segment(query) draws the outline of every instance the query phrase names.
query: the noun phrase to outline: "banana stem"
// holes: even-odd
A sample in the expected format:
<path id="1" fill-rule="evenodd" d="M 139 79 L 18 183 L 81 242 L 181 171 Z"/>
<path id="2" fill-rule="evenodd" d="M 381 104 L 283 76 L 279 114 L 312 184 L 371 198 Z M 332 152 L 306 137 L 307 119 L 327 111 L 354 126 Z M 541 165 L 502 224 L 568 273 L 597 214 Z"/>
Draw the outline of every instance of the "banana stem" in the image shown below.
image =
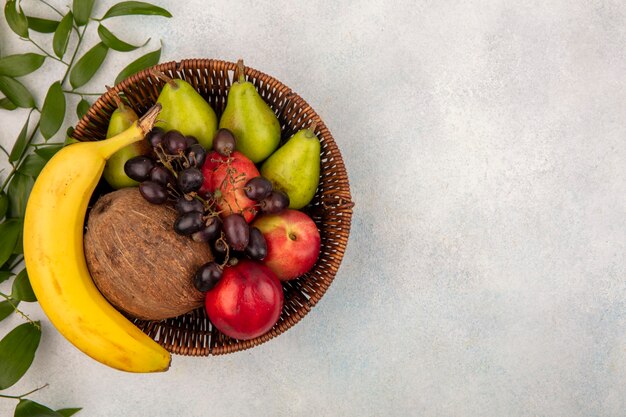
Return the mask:
<path id="1" fill-rule="evenodd" d="M 238 82 L 242 83 L 245 82 L 245 68 L 243 59 L 239 59 L 237 62 L 238 76 Z"/>
<path id="2" fill-rule="evenodd" d="M 157 103 L 144 114 L 139 120 L 135 122 L 125 131 L 111 138 L 102 141 L 92 142 L 92 146 L 96 146 L 99 152 L 105 160 L 107 159 L 116 152 L 126 146 L 144 139 L 146 134 L 152 129 L 161 110 L 161 105 Z"/>
<path id="3" fill-rule="evenodd" d="M 158 116 L 162 108 L 161 104 L 157 103 L 147 111 L 147 113 L 142 116 L 138 121 L 138 125 L 142 131 L 144 136 L 150 131 L 151 131 L 155 124 Z"/>

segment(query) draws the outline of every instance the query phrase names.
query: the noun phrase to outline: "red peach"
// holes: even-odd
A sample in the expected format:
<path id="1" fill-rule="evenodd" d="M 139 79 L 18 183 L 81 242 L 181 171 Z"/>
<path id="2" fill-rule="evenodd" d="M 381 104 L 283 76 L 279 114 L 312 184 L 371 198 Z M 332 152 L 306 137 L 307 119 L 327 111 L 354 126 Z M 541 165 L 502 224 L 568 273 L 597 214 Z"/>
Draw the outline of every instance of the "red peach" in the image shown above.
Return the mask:
<path id="1" fill-rule="evenodd" d="M 258 262 L 243 259 L 236 266 L 229 266 L 224 269 L 223 275 L 216 286 L 206 293 L 205 303 L 207 314 L 212 323 L 224 334 L 237 339 L 248 340 L 259 336 L 270 330 L 278 320 L 283 307 L 284 297 L 280 282 L 271 270 Z"/>
<path id="2" fill-rule="evenodd" d="M 316 225 L 310 217 L 300 211 L 289 209 L 280 213 L 271 215 L 264 215 L 256 219 L 252 225 L 261 231 L 267 243 L 267 255 L 263 262 L 282 280 L 289 280 L 298 277 L 311 269 L 316 262 L 320 252 L 320 235 Z"/>

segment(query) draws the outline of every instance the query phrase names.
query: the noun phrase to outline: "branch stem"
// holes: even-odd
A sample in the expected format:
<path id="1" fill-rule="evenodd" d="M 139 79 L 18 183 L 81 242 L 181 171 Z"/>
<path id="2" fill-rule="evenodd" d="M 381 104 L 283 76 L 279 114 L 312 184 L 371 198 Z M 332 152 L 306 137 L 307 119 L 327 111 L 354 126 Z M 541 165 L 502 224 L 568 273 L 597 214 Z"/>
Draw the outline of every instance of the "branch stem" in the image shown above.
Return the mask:
<path id="1" fill-rule="evenodd" d="M 8 174 L 6 178 L 0 187 L 0 191 L 4 191 L 9 182 L 14 175 L 17 170 L 17 166 L 15 165 L 14 165 L 11 170 Z"/>
<path id="2" fill-rule="evenodd" d="M 5 148 L 1 145 L 0 146 L 0 151 L 1 149 L 3 153 L 6 154 L 7 157 L 10 157 L 10 155 Z"/>
<path id="3" fill-rule="evenodd" d="M 28 38 L 23 38 L 31 43 L 47 56 L 67 66 L 69 66 L 69 64 L 62 60 L 52 55 L 44 49 L 32 39 L 30 37 Z"/>
<path id="4" fill-rule="evenodd" d="M 42 386 L 32 390 L 24 394 L 17 396 L 13 396 L 4 394 L 0 394 L 0 398 L 4 398 L 11 399 L 21 400 L 25 397 L 49 386 L 48 382 L 46 384 Z"/>
<path id="5" fill-rule="evenodd" d="M 33 321 L 30 317 L 20 310 L 14 302 L 15 300 L 10 296 L 1 292 L 0 293 L 0 297 L 1 297 L 5 298 L 17 314 L 18 314 L 25 320 L 36 327 L 40 329 L 40 325 Z"/>
<path id="6" fill-rule="evenodd" d="M 45 0 L 39 0 L 40 2 L 45 4 L 46 5 L 62 17 L 64 16 L 63 13 L 50 4 Z"/>
<path id="7" fill-rule="evenodd" d="M 11 266 L 9 266 L 9 270 L 12 270 L 20 264 L 24 259 L 23 255 L 19 255 L 15 260 Z"/>
<path id="8" fill-rule="evenodd" d="M 64 84 L 67 79 L 68 76 L 76 58 L 78 52 L 82 43 L 82 41 L 86 31 L 89 24 L 89 20 L 83 28 L 83 30 L 79 35 L 79 36 L 76 47 L 74 51 L 71 59 L 69 63 L 66 71 L 62 79 L 61 84 L 62 85 Z"/>
<path id="9" fill-rule="evenodd" d="M 21 165 L 22 161 L 25 159 L 26 151 L 19 162 L 14 165 L 12 169 L 0 187 L 0 191 L 4 191 L 9 182 Z M 40 122 L 38 121 L 35 126 L 31 135 L 27 142 L 30 145 L 39 128 Z M 34 109 L 31 109 L 31 114 Z M 29 116 L 30 118 L 30 113 Z"/>
<path id="10" fill-rule="evenodd" d="M 99 96 L 103 94 L 104 93 L 96 93 L 80 92 L 72 90 L 63 90 L 64 93 L 68 94 L 72 94 L 82 96 Z"/>

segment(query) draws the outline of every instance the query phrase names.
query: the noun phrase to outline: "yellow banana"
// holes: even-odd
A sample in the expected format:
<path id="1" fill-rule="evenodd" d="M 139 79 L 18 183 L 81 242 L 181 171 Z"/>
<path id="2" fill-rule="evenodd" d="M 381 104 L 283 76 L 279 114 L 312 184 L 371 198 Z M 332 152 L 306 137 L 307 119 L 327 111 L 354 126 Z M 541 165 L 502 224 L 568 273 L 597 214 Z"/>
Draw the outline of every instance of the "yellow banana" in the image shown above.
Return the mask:
<path id="1" fill-rule="evenodd" d="M 83 228 L 88 202 L 102 174 L 107 158 L 120 149 L 143 138 L 152 127 L 161 107 L 157 105 L 126 131 L 108 140 L 72 144 L 60 150 L 45 166 L 34 185 L 27 206 L 24 223 L 24 257 L 31 284 L 42 308 L 55 327 L 76 347 L 94 359 L 113 368 L 131 372 L 151 372 L 168 370 L 171 358 L 169 353 L 135 326 L 106 301 L 93 282 L 86 264 L 83 248 Z"/>

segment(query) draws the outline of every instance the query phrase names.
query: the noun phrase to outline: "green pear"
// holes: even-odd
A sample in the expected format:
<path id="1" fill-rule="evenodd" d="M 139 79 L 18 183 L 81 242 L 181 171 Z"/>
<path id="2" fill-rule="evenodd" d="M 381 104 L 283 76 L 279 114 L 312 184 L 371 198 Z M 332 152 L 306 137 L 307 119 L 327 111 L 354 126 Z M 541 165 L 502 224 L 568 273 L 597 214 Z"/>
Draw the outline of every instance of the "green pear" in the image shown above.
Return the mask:
<path id="1" fill-rule="evenodd" d="M 127 187 L 138 186 L 137 182 L 131 179 L 125 174 L 124 167 L 126 161 L 136 156 L 147 153 L 148 147 L 146 141 L 139 141 L 121 149 L 109 158 L 104 168 L 103 175 L 106 181 L 115 189 L 119 189 Z M 107 131 L 106 138 L 110 138 L 126 130 L 138 119 L 138 115 L 130 108 L 126 106 L 118 99 L 117 101 L 118 107 L 112 114 Z"/>
<path id="2" fill-rule="evenodd" d="M 168 79 L 157 100 L 162 106 L 162 109 L 157 122 L 155 126 L 163 128 L 165 131 L 176 130 L 187 136 L 194 136 L 203 147 L 207 149 L 211 149 L 213 137 L 217 129 L 217 118 L 215 112 L 207 102 L 190 84 L 183 80 L 179 79 L 170 79 L 161 74 L 161 78 Z"/>
<path id="3" fill-rule="evenodd" d="M 299 131 L 294 135 L 281 147 L 268 158 L 263 164 L 260 171 L 261 175 L 271 181 L 275 188 L 287 193 L 290 201 L 289 208 L 300 209 L 306 206 L 313 198 L 319 184 L 320 174 L 320 143 L 314 132 L 315 126 Z"/>
<path id="4" fill-rule="evenodd" d="M 263 162 L 278 147 L 280 140 L 280 123 L 272 110 L 258 93 L 253 84 L 245 79 L 242 68 L 243 64 L 240 60 L 239 80 L 233 83 L 229 90 L 226 107 L 221 117 L 219 127 L 229 129 L 234 135 L 236 139 L 236 149 L 255 163 Z"/>

